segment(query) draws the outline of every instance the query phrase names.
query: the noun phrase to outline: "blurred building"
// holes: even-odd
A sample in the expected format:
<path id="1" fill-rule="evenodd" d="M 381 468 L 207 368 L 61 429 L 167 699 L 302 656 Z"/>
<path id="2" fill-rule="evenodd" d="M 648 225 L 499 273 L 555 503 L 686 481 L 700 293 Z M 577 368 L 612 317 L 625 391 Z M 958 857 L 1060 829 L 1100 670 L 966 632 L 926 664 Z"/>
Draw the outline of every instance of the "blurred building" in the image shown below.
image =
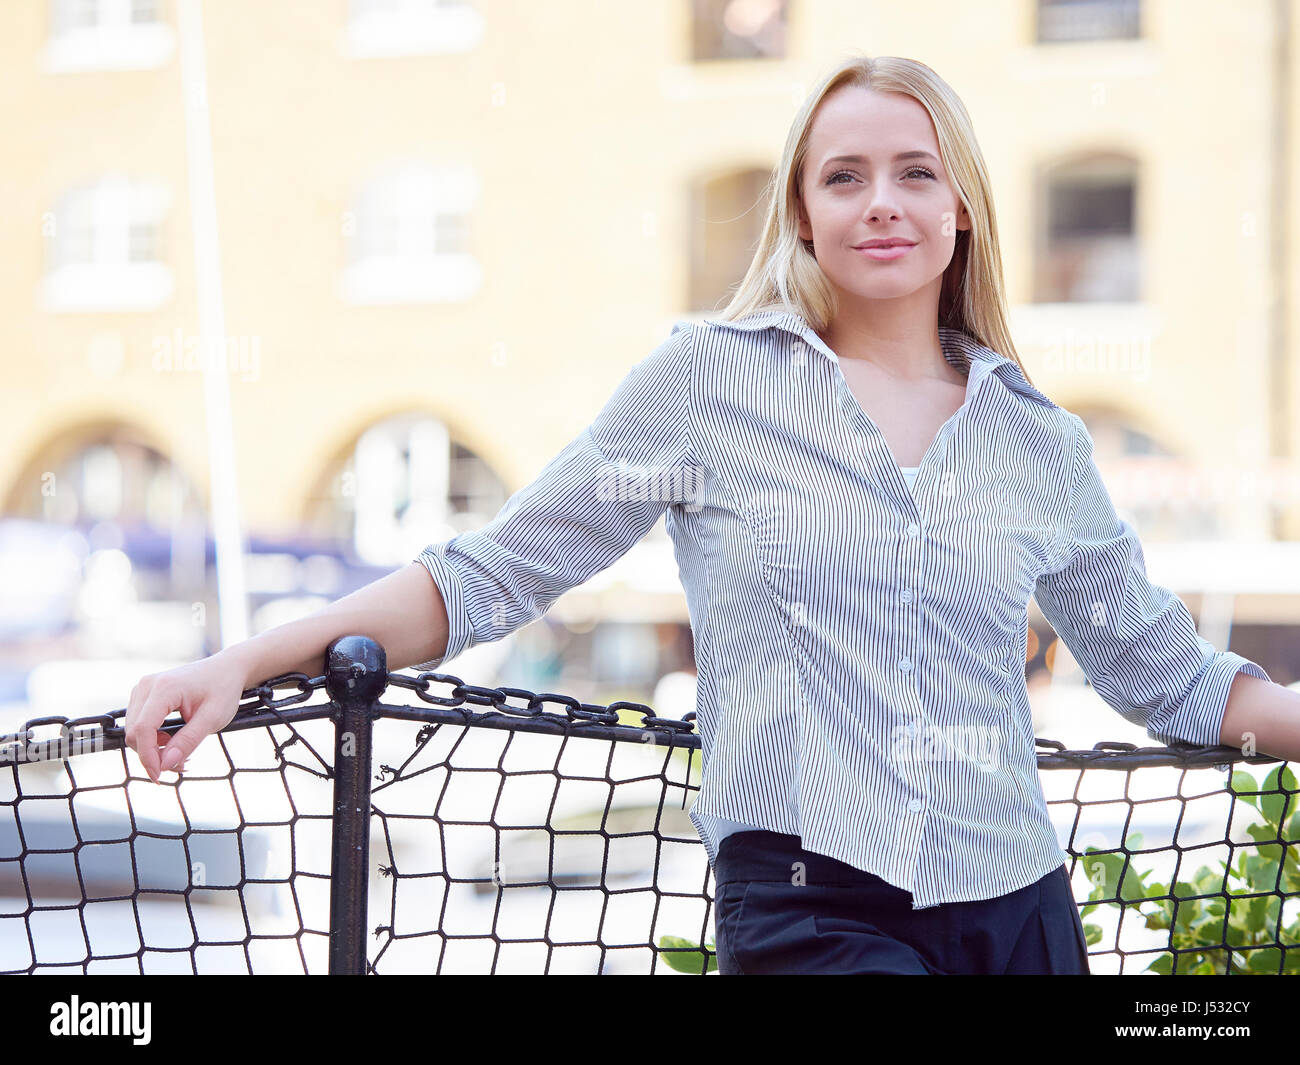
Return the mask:
<path id="1" fill-rule="evenodd" d="M 848 51 L 914 56 L 938 70 L 967 103 L 992 174 L 1016 343 L 1036 385 L 1089 422 L 1116 505 L 1142 532 L 1150 574 L 1183 594 L 1210 639 L 1256 658 L 1284 684 L 1300 673 L 1287 636 L 1300 613 L 1293 541 L 1300 537 L 1296 278 L 1300 29 L 1286 0 L 1015 0 L 911 6 L 836 0 L 674 0 L 598 3 L 575 0 L 208 0 L 202 23 L 226 335 L 216 344 L 202 330 L 181 55 L 186 43 L 174 0 L 15 0 L 0 6 L 0 118 L 7 154 L 0 189 L 0 339 L 7 373 L 0 451 L 1 516 L 57 527 L 41 566 L 81 574 L 64 613 L 23 615 L 51 587 L 31 548 L 3 563 L 27 584 L 5 655 L 14 670 L 57 654 L 184 657 L 216 650 L 204 364 L 228 381 L 240 519 L 252 548 L 247 573 L 254 632 L 408 562 L 425 544 L 482 524 L 592 418 L 629 367 L 664 339 L 673 321 L 719 310 L 753 254 L 766 186 L 796 107 L 823 71 Z M 570 683 L 585 697 L 649 696 L 658 677 L 691 666 L 686 609 L 662 521 L 640 546 L 515 637 L 509 682 Z"/>

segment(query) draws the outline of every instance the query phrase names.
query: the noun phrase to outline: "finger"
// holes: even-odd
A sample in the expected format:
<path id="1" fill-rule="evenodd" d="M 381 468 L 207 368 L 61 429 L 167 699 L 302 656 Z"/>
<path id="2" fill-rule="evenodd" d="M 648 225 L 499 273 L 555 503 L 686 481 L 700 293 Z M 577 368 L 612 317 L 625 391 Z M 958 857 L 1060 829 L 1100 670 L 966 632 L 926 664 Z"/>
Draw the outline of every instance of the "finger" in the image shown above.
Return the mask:
<path id="1" fill-rule="evenodd" d="M 160 762 L 160 769 L 164 769 L 167 767 L 161 765 L 161 759 L 171 738 L 171 733 L 161 729 L 155 731 L 155 750 Z"/>
<path id="2" fill-rule="evenodd" d="M 179 770 L 201 741 L 214 731 L 212 721 L 199 709 L 182 728 L 170 736 L 161 754 L 161 768 L 166 771 Z"/>
<path id="3" fill-rule="evenodd" d="M 172 737 L 172 734 L 160 729 L 156 731 L 156 744 L 159 749 L 158 754 L 160 761 L 161 771 L 168 771 L 169 767 L 165 764 L 162 764 L 162 760 L 166 757 L 167 751 L 167 747 Z M 182 773 L 185 768 L 185 763 L 183 762 L 178 766 L 174 768 L 177 773 Z"/>
<path id="4" fill-rule="evenodd" d="M 125 745 L 133 750 L 137 750 L 139 741 L 139 719 L 142 706 L 146 699 L 151 684 L 150 677 L 142 677 L 131 690 L 123 723 Z"/>
<path id="5" fill-rule="evenodd" d="M 160 757 L 156 736 L 162 722 L 181 700 L 167 687 L 154 687 L 141 707 L 137 728 L 135 751 L 153 783 L 159 783 Z"/>

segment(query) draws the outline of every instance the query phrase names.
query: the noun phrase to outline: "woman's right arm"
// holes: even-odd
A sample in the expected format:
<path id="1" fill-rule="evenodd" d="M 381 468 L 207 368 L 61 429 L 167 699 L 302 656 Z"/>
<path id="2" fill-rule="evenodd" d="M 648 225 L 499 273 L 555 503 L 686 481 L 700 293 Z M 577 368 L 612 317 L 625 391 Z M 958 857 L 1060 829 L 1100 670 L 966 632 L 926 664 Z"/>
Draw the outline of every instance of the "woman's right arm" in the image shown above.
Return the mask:
<path id="1" fill-rule="evenodd" d="M 693 357 L 693 329 L 679 321 L 668 338 L 630 370 L 593 422 L 555 456 L 533 482 L 518 490 L 487 525 L 428 546 L 410 565 L 346 596 L 313 615 L 280 626 L 201 661 L 143 678 L 132 692 L 127 715 L 127 739 L 156 783 L 160 770 L 180 767 L 202 739 L 224 727 L 234 716 L 242 690 L 290 670 L 316 676 L 323 671 L 325 647 L 349 633 L 367 635 L 385 647 L 388 669 L 435 667 L 477 644 L 498 640 L 543 615 L 555 599 L 616 560 L 642 538 L 672 503 L 698 503 L 699 469 L 691 440 L 688 406 Z M 157 727 L 176 708 L 187 723 L 170 738 Z"/>
<path id="2" fill-rule="evenodd" d="M 160 771 L 179 768 L 204 738 L 220 730 L 234 717 L 242 692 L 269 678 L 292 671 L 318 677 L 324 670 L 326 649 L 336 638 L 357 633 L 368 636 L 384 647 L 389 671 L 441 658 L 446 648 L 449 624 L 443 599 L 426 568 L 414 562 L 353 592 L 308 616 L 280 625 L 201 660 L 140 679 L 128 702 L 125 729 L 126 745 L 136 751 L 151 779 L 158 783 Z M 179 710 L 187 724 L 170 737 L 158 727 L 173 710 Z"/>

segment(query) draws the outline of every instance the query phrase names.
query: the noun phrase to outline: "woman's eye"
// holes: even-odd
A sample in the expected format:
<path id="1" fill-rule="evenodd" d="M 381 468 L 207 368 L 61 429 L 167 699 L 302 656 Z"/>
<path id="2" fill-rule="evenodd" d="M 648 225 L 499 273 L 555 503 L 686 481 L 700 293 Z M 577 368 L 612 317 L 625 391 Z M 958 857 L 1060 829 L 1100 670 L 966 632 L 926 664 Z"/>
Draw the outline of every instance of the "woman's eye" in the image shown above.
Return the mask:
<path id="1" fill-rule="evenodd" d="M 935 175 L 931 171 L 926 168 L 917 166 L 910 168 L 905 172 L 905 176 L 910 177 L 918 175 L 931 180 L 935 179 Z M 826 184 L 829 185 L 839 183 L 837 179 L 841 177 L 852 177 L 851 172 L 844 171 L 840 171 L 833 174 L 827 179 Z"/>

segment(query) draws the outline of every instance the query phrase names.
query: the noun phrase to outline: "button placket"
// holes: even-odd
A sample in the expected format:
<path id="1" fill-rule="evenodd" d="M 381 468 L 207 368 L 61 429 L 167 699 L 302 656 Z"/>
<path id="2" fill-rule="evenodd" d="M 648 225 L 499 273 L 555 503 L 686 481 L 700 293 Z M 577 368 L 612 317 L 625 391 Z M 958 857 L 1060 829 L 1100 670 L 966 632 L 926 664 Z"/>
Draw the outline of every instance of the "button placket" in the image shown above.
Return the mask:
<path id="1" fill-rule="evenodd" d="M 924 717 L 917 687 L 918 608 L 915 595 L 900 596 L 904 603 L 898 610 L 898 656 L 895 663 L 900 675 L 900 702 L 907 734 L 912 741 L 918 737 Z M 927 804 L 924 798 L 930 774 L 923 757 L 918 757 L 922 750 L 915 742 L 909 742 L 908 764 L 901 768 L 900 774 L 912 796 L 906 801 L 907 825 L 902 829 L 909 851 L 919 845 L 921 814 Z M 919 577 L 923 544 L 920 522 L 908 521 L 903 527 L 900 548 L 899 580 L 905 589 L 915 585 Z"/>

